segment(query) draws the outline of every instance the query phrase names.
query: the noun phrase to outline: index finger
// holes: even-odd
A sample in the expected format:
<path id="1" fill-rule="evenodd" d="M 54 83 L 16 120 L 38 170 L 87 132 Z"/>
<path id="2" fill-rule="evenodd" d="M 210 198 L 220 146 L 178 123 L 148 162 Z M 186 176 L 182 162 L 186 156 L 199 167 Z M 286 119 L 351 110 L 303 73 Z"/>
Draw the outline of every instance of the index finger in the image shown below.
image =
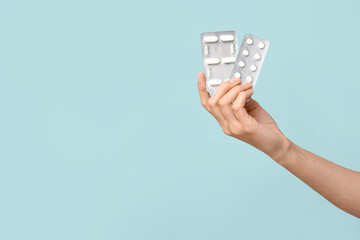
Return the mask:
<path id="1" fill-rule="evenodd" d="M 207 103 L 210 97 L 209 93 L 206 90 L 206 79 L 205 75 L 201 72 L 199 72 L 198 75 L 198 88 L 201 101 L 202 106 L 204 106 L 206 108 Z"/>

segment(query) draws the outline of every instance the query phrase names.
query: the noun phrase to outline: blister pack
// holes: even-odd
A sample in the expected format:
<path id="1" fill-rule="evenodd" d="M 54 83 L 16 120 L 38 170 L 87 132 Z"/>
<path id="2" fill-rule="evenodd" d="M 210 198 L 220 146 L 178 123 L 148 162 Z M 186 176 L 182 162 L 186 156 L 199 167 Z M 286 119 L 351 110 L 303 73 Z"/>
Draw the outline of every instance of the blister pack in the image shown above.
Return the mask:
<path id="1" fill-rule="evenodd" d="M 247 34 L 244 38 L 239 51 L 238 55 L 230 76 L 229 75 L 230 79 L 235 78 L 241 78 L 241 84 L 244 84 L 248 82 L 252 82 L 252 87 L 254 88 L 258 78 L 259 73 L 263 64 L 267 51 L 269 47 L 269 41 L 260 38 L 253 35 Z"/>
<path id="2" fill-rule="evenodd" d="M 237 37 L 235 31 L 221 31 L 219 32 L 210 32 L 202 33 L 201 36 L 202 51 L 204 68 L 206 79 L 206 90 L 211 94 L 213 94 L 219 85 L 223 82 L 229 79 L 231 73 L 238 54 Z"/>

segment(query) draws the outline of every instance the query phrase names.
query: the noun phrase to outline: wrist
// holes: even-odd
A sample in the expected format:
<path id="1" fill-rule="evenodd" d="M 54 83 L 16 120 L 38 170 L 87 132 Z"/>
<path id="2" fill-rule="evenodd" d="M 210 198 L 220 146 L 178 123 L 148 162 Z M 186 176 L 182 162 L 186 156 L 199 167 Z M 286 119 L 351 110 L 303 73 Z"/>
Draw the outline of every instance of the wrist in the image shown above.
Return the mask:
<path id="1" fill-rule="evenodd" d="M 284 165 L 289 157 L 290 153 L 294 151 L 295 145 L 294 143 L 284 136 L 283 137 L 283 142 L 278 150 L 271 154 L 268 155 L 275 161 L 281 165 L 284 166 Z"/>

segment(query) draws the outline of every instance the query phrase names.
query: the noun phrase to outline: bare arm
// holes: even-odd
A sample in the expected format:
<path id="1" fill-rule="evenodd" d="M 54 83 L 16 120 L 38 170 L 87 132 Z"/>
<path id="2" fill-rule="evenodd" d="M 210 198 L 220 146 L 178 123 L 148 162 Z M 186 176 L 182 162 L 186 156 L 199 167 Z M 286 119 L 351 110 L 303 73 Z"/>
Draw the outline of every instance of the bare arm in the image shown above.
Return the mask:
<path id="1" fill-rule="evenodd" d="M 199 73 L 199 77 L 198 85 L 201 102 L 205 109 L 215 117 L 225 134 L 246 142 L 262 151 L 269 156 L 304 182 L 332 203 L 341 209 L 359 218 L 360 218 L 360 173 L 344 168 L 303 149 L 293 143 L 285 137 L 269 114 L 253 99 L 247 102 L 246 99 L 252 96 L 253 92 L 251 88 L 251 84 L 245 84 L 240 86 L 240 79 L 233 79 L 222 84 L 216 91 L 213 96 L 210 97 L 205 88 L 205 77 L 203 73 Z"/>
<path id="2" fill-rule="evenodd" d="M 336 206 L 345 211 L 359 218 L 360 218 L 360 173 L 340 166 L 310 152 L 301 148 L 293 143 L 292 142 L 289 150 L 285 152 L 283 156 L 275 160 L 284 167 L 312 188 Z"/>

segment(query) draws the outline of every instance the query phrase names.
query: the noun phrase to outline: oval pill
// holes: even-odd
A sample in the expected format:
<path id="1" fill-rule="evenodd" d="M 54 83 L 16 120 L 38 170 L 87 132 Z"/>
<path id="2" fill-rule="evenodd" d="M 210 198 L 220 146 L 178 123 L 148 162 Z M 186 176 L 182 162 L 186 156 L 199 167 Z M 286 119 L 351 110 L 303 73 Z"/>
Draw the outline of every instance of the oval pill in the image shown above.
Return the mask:
<path id="1" fill-rule="evenodd" d="M 245 48 L 242 52 L 244 56 L 248 56 L 249 55 L 249 51 L 246 49 Z"/>
<path id="2" fill-rule="evenodd" d="M 253 40 L 251 38 L 247 38 L 246 43 L 250 45 L 252 45 L 253 44 Z"/>
<path id="3" fill-rule="evenodd" d="M 235 57 L 224 57 L 226 58 L 222 58 L 222 61 L 225 63 L 233 63 L 237 60 L 236 59 Z"/>
<path id="4" fill-rule="evenodd" d="M 219 64 L 220 63 L 220 59 L 218 58 L 210 58 L 206 60 L 206 63 L 209 65 Z"/>
<path id="5" fill-rule="evenodd" d="M 231 54 L 235 54 L 236 50 L 235 52 L 235 44 L 231 44 Z"/>
<path id="6" fill-rule="evenodd" d="M 209 79 L 209 84 L 212 86 L 218 86 L 223 82 L 219 79 L 211 79 L 210 81 Z"/>
<path id="7" fill-rule="evenodd" d="M 247 82 L 252 82 L 253 80 L 254 79 L 250 76 L 249 75 L 246 79 Z"/>
<path id="8" fill-rule="evenodd" d="M 261 55 L 257 53 L 254 55 L 254 57 L 256 60 L 260 60 L 261 59 Z"/>
<path id="9" fill-rule="evenodd" d="M 234 76 L 236 77 L 234 78 L 240 78 L 241 77 L 241 73 L 240 72 L 236 72 Z"/>
<path id="10" fill-rule="evenodd" d="M 243 61 L 239 61 L 238 65 L 243 68 L 244 66 L 245 68 L 245 62 Z"/>
<path id="11" fill-rule="evenodd" d="M 258 45 L 259 48 L 261 49 L 265 48 L 265 44 L 262 42 L 261 41 Z"/>
<path id="12" fill-rule="evenodd" d="M 207 36 L 203 38 L 203 42 L 204 41 L 207 43 L 217 42 L 218 41 L 218 37 L 216 36 Z"/>
<path id="13" fill-rule="evenodd" d="M 204 49 L 205 55 L 208 56 L 209 56 L 209 47 L 207 44 Z"/>
<path id="14" fill-rule="evenodd" d="M 257 69 L 256 65 L 251 64 L 253 65 L 250 66 L 250 70 L 253 72 L 255 72 Z"/>
<path id="15" fill-rule="evenodd" d="M 234 41 L 235 38 L 234 35 L 221 35 L 220 37 L 221 41 L 226 42 L 230 41 Z"/>

